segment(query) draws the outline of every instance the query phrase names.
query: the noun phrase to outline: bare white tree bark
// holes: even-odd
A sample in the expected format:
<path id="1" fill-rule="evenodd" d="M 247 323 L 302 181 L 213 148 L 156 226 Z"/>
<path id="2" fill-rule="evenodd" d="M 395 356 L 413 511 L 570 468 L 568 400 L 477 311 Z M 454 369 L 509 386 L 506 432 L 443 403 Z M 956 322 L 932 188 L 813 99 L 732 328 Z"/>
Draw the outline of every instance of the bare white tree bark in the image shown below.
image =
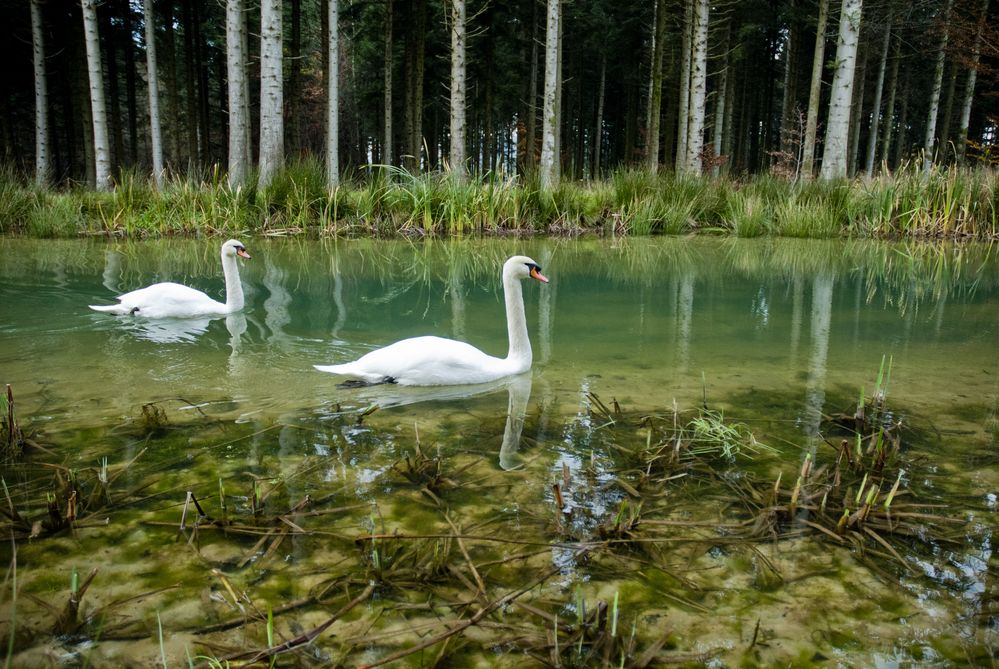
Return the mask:
<path id="1" fill-rule="evenodd" d="M 970 116 L 977 76 L 977 68 L 980 58 L 982 41 L 986 18 L 988 13 L 989 0 L 982 0 L 981 14 L 977 26 L 971 57 L 971 64 L 968 70 L 961 110 L 958 142 L 956 147 L 958 164 L 965 164 L 965 153 L 968 137 L 970 120 Z"/>
<path id="2" fill-rule="evenodd" d="M 155 18 L 153 4 L 153 0 L 144 0 L 144 15 L 148 88 L 153 181 L 157 189 L 162 189 L 164 172 L 159 92 L 159 74 L 157 62 L 157 52 L 155 42 Z"/>
<path id="3" fill-rule="evenodd" d="M 819 0 L 817 25 L 816 30 L 816 41 L 814 46 L 813 59 L 805 133 L 802 154 L 802 173 L 806 179 L 811 179 L 814 175 L 814 161 L 821 88 L 822 73 L 824 69 L 826 28 L 828 19 L 829 0 Z"/>
<path id="4" fill-rule="evenodd" d="M 884 83 L 892 32 L 892 16 L 890 10 L 881 47 L 880 58 L 876 83 L 871 122 L 869 132 L 866 161 L 865 171 L 868 176 L 872 176 L 873 172 L 881 117 L 881 106 Z"/>
<path id="5" fill-rule="evenodd" d="M 688 112 L 688 129 L 686 171 L 699 175 L 702 170 L 702 153 L 704 145 L 704 133 L 706 109 L 706 89 L 707 75 L 708 29 L 710 6 L 710 0 L 695 0 L 693 38 L 691 59 L 690 100 Z"/>
<path id="6" fill-rule="evenodd" d="M 948 23 L 952 0 L 947 0 L 943 12 L 942 20 L 940 24 L 941 33 L 939 46 L 936 58 L 933 83 L 929 105 L 923 153 L 923 171 L 927 173 L 931 170 L 935 158 L 936 131 L 937 119 L 942 88 L 948 36 Z"/>
<path id="7" fill-rule="evenodd" d="M 850 122 L 854 83 L 862 9 L 862 0 L 843 0 L 840 17 L 838 43 L 836 57 L 837 66 L 832 85 L 821 172 L 822 179 L 843 178 L 847 176 L 847 166 Z"/>
<path id="8" fill-rule="evenodd" d="M 693 18 L 693 0 L 682 0 L 684 7 L 683 19 L 681 26 L 681 64 L 679 77 L 680 89 L 678 95 L 678 114 L 677 145 L 675 163 L 676 172 L 683 172 L 686 162 L 688 131 L 688 111 L 690 95 L 691 45 L 691 37 Z"/>
<path id="9" fill-rule="evenodd" d="M 560 0 L 547 0 L 547 20 L 545 50 L 545 73 L 543 107 L 542 148 L 539 168 L 541 185 L 546 190 L 556 187 L 560 177 L 557 150 L 557 135 L 559 131 L 558 101 L 560 88 L 558 77 L 559 54 L 561 46 L 559 42 L 560 26 Z"/>
<path id="10" fill-rule="evenodd" d="M 30 11 L 31 15 L 35 95 L 35 182 L 37 186 L 44 187 L 49 184 L 50 174 L 47 76 L 45 60 L 44 27 L 40 0 L 31 0 Z"/>
<path id="11" fill-rule="evenodd" d="M 261 0 L 261 28 L 260 68 L 261 76 L 260 113 L 260 133 L 259 184 L 261 188 L 268 186 L 284 162 L 283 123 L 283 64 L 282 41 L 283 30 L 282 15 L 282 3 L 278 0 Z"/>
<path id="12" fill-rule="evenodd" d="M 226 0 L 226 33 L 229 118 L 228 157 L 228 182 L 231 187 L 238 187 L 244 185 L 248 176 L 249 162 L 249 146 L 247 142 L 247 102 L 243 97 L 246 91 L 246 55 L 244 51 L 245 4 L 244 0 Z"/>
<path id="13" fill-rule="evenodd" d="M 81 0 L 83 13 L 84 33 L 86 47 L 93 133 L 95 180 L 95 188 L 99 191 L 111 190 L 110 150 L 99 38 L 96 5 L 96 0 Z"/>
<path id="14" fill-rule="evenodd" d="M 465 52 L 466 38 L 466 9 L 465 0 L 451 0 L 451 17 L 452 21 L 451 44 L 450 141 L 449 159 L 451 172 L 454 178 L 460 181 L 466 177 L 465 135 L 466 131 L 466 56 Z"/>
<path id="15" fill-rule="evenodd" d="M 339 183 L 339 55 L 339 0 L 328 0 L 328 59 L 329 63 L 327 113 L 327 142 L 326 153 L 327 183 L 330 188 L 335 188 Z"/>

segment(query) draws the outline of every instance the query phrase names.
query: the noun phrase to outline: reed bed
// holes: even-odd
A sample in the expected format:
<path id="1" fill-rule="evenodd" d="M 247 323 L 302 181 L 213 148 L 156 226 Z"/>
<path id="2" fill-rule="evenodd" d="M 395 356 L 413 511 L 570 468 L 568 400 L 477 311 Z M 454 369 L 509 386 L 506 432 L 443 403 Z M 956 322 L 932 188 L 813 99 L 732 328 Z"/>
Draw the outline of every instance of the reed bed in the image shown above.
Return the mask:
<path id="1" fill-rule="evenodd" d="M 562 236 L 586 233 L 632 235 L 719 233 L 747 237 L 762 236 L 939 239 L 994 239 L 999 237 L 999 172 L 986 169 L 937 168 L 926 175 L 917 165 L 905 165 L 892 174 L 832 182 L 798 182 L 767 174 L 741 178 L 690 177 L 622 169 L 605 181 L 563 182 L 552 191 L 542 189 L 536 177 L 513 178 L 491 173 L 457 182 L 449 173 L 412 174 L 396 167 L 371 166 L 331 190 L 326 186 L 321 165 L 313 160 L 288 165 L 266 189 L 229 187 L 220 169 L 199 177 L 182 175 L 169 180 L 161 191 L 154 190 L 147 179 L 133 172 L 120 175 L 112 193 L 98 193 L 79 187 L 51 191 L 23 183 L 10 170 L 0 173 L 0 232 L 45 237 L 100 235 L 134 238 L 180 235 L 226 235 L 243 234 L 330 236 L 431 236 L 535 234 Z"/>

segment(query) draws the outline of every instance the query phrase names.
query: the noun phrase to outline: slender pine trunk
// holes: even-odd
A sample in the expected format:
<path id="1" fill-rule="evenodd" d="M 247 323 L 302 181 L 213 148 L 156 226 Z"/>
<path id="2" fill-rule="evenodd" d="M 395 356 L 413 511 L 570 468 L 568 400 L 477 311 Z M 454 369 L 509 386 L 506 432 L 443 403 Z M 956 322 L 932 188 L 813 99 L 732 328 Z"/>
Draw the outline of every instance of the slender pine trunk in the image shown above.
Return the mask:
<path id="1" fill-rule="evenodd" d="M 943 12 L 940 28 L 941 32 L 939 45 L 936 55 L 934 73 L 929 104 L 923 150 L 923 172 L 928 174 L 934 164 L 937 138 L 936 130 L 946 57 L 946 48 L 948 40 L 948 29 L 947 25 L 952 4 L 952 0 L 947 0 Z"/>
<path id="2" fill-rule="evenodd" d="M 659 168 L 660 126 L 662 99 L 663 65 L 667 13 L 664 0 L 659 0 L 656 4 L 656 18 L 653 39 L 653 49 L 649 116 L 648 121 L 648 169 L 655 174 Z"/>
<path id="3" fill-rule="evenodd" d="M 558 78 L 559 68 L 560 0 L 547 0 L 547 13 L 545 51 L 545 76 L 543 106 L 542 148 L 540 163 L 540 181 L 543 189 L 550 190 L 557 185 L 559 178 L 559 167 L 557 149 L 557 138 L 560 128 L 560 120 L 558 112 L 559 83 Z"/>
<path id="4" fill-rule="evenodd" d="M 451 39 L 450 142 L 449 160 L 451 173 L 458 182 L 464 181 L 467 171 L 465 150 L 466 122 L 466 45 L 466 7 L 465 0 L 451 0 L 451 18 L 452 22 Z"/>
<path id="5" fill-rule="evenodd" d="M 98 28 L 96 0 L 81 0 L 83 12 L 84 32 L 87 56 L 91 111 L 93 131 L 95 189 L 99 191 L 107 191 L 111 189 L 111 169 L 107 119 Z"/>
<path id="6" fill-rule="evenodd" d="M 989 0 L 982 0 L 981 12 L 977 26 L 971 57 L 971 62 L 968 70 L 962 104 L 958 138 L 956 148 L 957 154 L 956 159 L 959 164 L 964 164 L 966 160 L 966 147 L 968 139 L 970 116 L 977 76 L 977 70 L 980 59 L 982 42 L 986 18 L 988 14 Z"/>
<path id="7" fill-rule="evenodd" d="M 331 189 L 339 186 L 339 75 L 339 0 L 328 0 L 327 23 L 328 42 L 327 44 L 328 76 L 326 155 L 327 184 Z"/>
<path id="8" fill-rule="evenodd" d="M 829 0 L 819 0 L 818 15 L 811 76 L 805 134 L 802 152 L 802 173 L 807 180 L 814 176 L 814 161 L 822 78 L 824 67 L 826 32 L 828 18 Z"/>
<path id="9" fill-rule="evenodd" d="M 245 26 L 245 7 L 244 0 L 226 0 L 226 33 L 229 118 L 228 139 L 228 182 L 231 187 L 237 188 L 245 184 L 248 174 L 248 150 L 245 125 L 249 120 L 243 115 L 247 107 L 244 99 L 246 70 L 245 71 L 246 56 L 243 50 L 243 30 Z"/>
<path id="10" fill-rule="evenodd" d="M 693 48 L 691 57 L 690 100 L 688 111 L 688 129 L 686 170 L 696 175 L 700 175 L 702 168 L 702 154 L 704 142 L 704 133 L 706 105 L 707 57 L 708 47 L 707 43 L 710 6 L 710 0 L 695 0 L 695 20 L 693 36 Z"/>
<path id="11" fill-rule="evenodd" d="M 155 18 L 153 0 L 144 0 L 144 15 L 148 85 L 152 172 L 153 182 L 158 190 L 162 189 L 164 172 L 163 152 L 159 98 L 159 75 L 155 34 Z"/>
<path id="12" fill-rule="evenodd" d="M 593 141 L 594 146 L 593 153 L 593 179 L 600 179 L 602 171 L 601 160 L 601 152 L 603 141 L 603 134 L 606 76 L 607 62 L 606 53 L 601 53 L 601 60 L 597 102 L 597 110 Z"/>
<path id="13" fill-rule="evenodd" d="M 262 0 L 261 7 L 260 78 L 261 82 L 260 103 L 260 132 L 259 187 L 266 189 L 284 163 L 283 89 L 282 8 L 280 0 Z"/>
<path id="14" fill-rule="evenodd" d="M 892 16 L 889 11 L 880 52 L 878 71 L 875 86 L 875 90 L 867 148 L 865 170 L 868 177 L 873 175 L 876 150 L 878 138 L 878 131 L 880 126 L 882 95 L 892 31 Z"/>
<path id="15" fill-rule="evenodd" d="M 30 8 L 32 33 L 35 100 L 35 184 L 39 187 L 46 187 L 49 183 L 51 173 L 49 151 L 48 90 L 45 57 L 44 27 L 41 0 L 31 0 Z"/>
<path id="16" fill-rule="evenodd" d="M 837 68 L 833 79 L 821 172 L 822 178 L 827 180 L 846 177 L 848 166 L 848 151 L 851 111 L 862 9 L 862 0 L 843 0 L 840 17 L 838 46 L 836 56 Z"/>
<path id="17" fill-rule="evenodd" d="M 880 161 L 887 170 L 895 122 L 895 108 L 897 96 L 900 57 L 901 35 L 897 33 L 893 39 L 891 66 L 888 78 L 888 99 L 883 121 L 884 127 L 882 133 L 882 147 Z"/>
<path id="18" fill-rule="evenodd" d="M 394 160 L 393 143 L 393 0 L 386 0 L 386 12 L 384 30 L 384 59 L 383 88 L 384 98 L 383 143 L 381 160 L 384 165 L 392 165 Z"/>
<path id="19" fill-rule="evenodd" d="M 675 161 L 675 170 L 679 173 L 686 169 L 688 132 L 688 112 L 690 100 L 690 84 L 693 19 L 693 5 L 696 0 L 682 0 L 684 8 L 681 26 L 681 63 L 679 77 L 677 147 Z"/>

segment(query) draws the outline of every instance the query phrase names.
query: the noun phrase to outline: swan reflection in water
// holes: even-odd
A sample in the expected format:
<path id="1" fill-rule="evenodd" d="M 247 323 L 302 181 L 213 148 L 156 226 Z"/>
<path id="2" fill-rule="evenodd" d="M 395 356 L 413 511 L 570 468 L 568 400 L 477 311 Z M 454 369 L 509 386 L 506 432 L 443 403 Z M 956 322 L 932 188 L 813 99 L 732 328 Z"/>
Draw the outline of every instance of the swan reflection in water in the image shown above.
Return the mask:
<path id="1" fill-rule="evenodd" d="M 455 401 L 488 395 L 506 388 L 508 395 L 508 403 L 505 427 L 499 454 L 499 466 L 505 470 L 512 470 L 520 465 L 519 447 L 532 388 L 532 373 L 528 371 L 517 375 L 479 384 L 443 386 L 405 386 L 394 384 L 381 384 L 362 387 L 352 392 L 353 398 L 370 405 L 376 405 L 381 409 L 404 406 L 431 401 Z"/>
<path id="2" fill-rule="evenodd" d="M 157 343 L 192 343 L 205 333 L 213 320 L 220 320 L 222 316 L 213 317 L 148 319 L 132 317 L 122 318 L 118 321 L 123 331 L 132 333 L 135 337 Z M 245 314 L 237 313 L 224 316 L 225 323 L 230 335 L 230 345 L 234 352 L 238 350 L 241 336 L 248 329 Z"/>

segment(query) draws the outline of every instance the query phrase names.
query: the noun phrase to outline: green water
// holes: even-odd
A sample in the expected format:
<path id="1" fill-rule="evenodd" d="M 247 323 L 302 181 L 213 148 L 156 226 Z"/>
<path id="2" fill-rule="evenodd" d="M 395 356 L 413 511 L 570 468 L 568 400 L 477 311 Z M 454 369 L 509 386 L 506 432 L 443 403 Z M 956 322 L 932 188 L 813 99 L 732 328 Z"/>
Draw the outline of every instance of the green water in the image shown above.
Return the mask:
<path id="1" fill-rule="evenodd" d="M 0 382 L 12 385 L 22 426 L 45 448 L 4 477 L 25 515 L 40 516 L 53 462 L 86 477 L 106 458 L 115 477 L 109 503 L 73 531 L 17 543 L 18 578 L 23 591 L 62 608 L 71 571 L 101 567 L 86 600 L 91 610 L 110 609 L 80 635 L 101 639 L 94 647 L 46 633 L 45 609 L 23 595 L 1 625 L 15 623 L 15 666 L 35 666 L 47 652 L 137 666 L 159 658 L 158 612 L 172 666 L 186 666 L 185 655 L 267 645 L 261 624 L 203 636 L 195 631 L 237 614 L 217 569 L 262 610 L 300 599 L 332 582 L 353 598 L 372 577 L 374 548 L 351 539 L 371 533 L 450 534 L 443 507 L 466 535 L 525 540 L 530 548 L 469 540 L 470 557 L 493 600 L 522 585 L 547 564 L 559 574 L 530 593 L 531 605 L 572 620 L 580 601 L 622 600 L 622 625 L 642 643 L 668 635 L 662 654 L 717 665 L 834 662 L 859 665 L 952 664 L 994 658 L 999 637 L 992 537 L 999 477 L 995 437 L 999 391 L 999 263 L 987 247 L 887 246 L 869 243 L 688 239 L 572 241 L 530 240 L 434 242 L 243 240 L 254 259 L 239 264 L 248 301 L 242 314 L 219 319 L 147 321 L 92 312 L 86 306 L 156 281 L 177 280 L 223 298 L 216 242 L 62 242 L 3 239 L 0 245 Z M 733 471 L 767 478 L 779 470 L 792 480 L 805 452 L 828 457 L 826 415 L 851 411 L 861 391 L 873 394 L 882 360 L 891 361 L 887 395 L 896 417 L 913 427 L 906 470 L 911 489 L 958 521 L 953 537 L 906 551 L 901 575 L 872 567 L 853 552 L 808 535 L 736 548 L 702 526 L 672 535 L 648 554 L 579 559 L 578 546 L 630 498 L 614 449 L 645 441 L 642 421 L 604 428 L 592 396 L 636 416 L 690 415 L 704 404 L 743 424 L 777 453 L 740 461 Z M 403 337 L 433 334 L 463 339 L 496 356 L 507 350 L 499 267 L 513 253 L 533 256 L 552 283 L 523 285 L 535 365 L 529 374 L 487 387 L 342 389 L 311 365 L 342 362 Z M 439 602 L 468 599 L 460 583 L 440 583 L 430 606 L 425 574 L 419 585 L 388 586 L 316 641 L 315 656 L 352 666 L 413 645 L 455 613 Z M 312 514 L 276 523 L 308 530 L 277 543 L 205 530 L 177 532 L 188 489 L 218 518 L 220 479 L 232 518 L 287 511 L 309 495 Z M 451 650 L 456 666 L 531 665 L 523 644 L 525 611 L 505 606 L 488 628 Z M 709 482 L 643 487 L 644 505 L 696 522 L 726 523 L 729 514 Z M 321 623 L 350 597 L 325 606 L 303 606 L 277 618 L 278 644 Z M 446 465 L 428 493 L 400 473 L 417 446 Z M 555 521 L 552 487 L 565 473 L 569 519 Z M 453 543 L 451 568 L 472 584 L 476 575 Z M 377 560 L 424 561 L 387 542 Z M 407 658 L 411 666 L 429 665 L 440 647 Z M 113 608 L 109 604 L 142 593 L 145 597 Z M 11 543 L 0 554 L 11 563 Z"/>

